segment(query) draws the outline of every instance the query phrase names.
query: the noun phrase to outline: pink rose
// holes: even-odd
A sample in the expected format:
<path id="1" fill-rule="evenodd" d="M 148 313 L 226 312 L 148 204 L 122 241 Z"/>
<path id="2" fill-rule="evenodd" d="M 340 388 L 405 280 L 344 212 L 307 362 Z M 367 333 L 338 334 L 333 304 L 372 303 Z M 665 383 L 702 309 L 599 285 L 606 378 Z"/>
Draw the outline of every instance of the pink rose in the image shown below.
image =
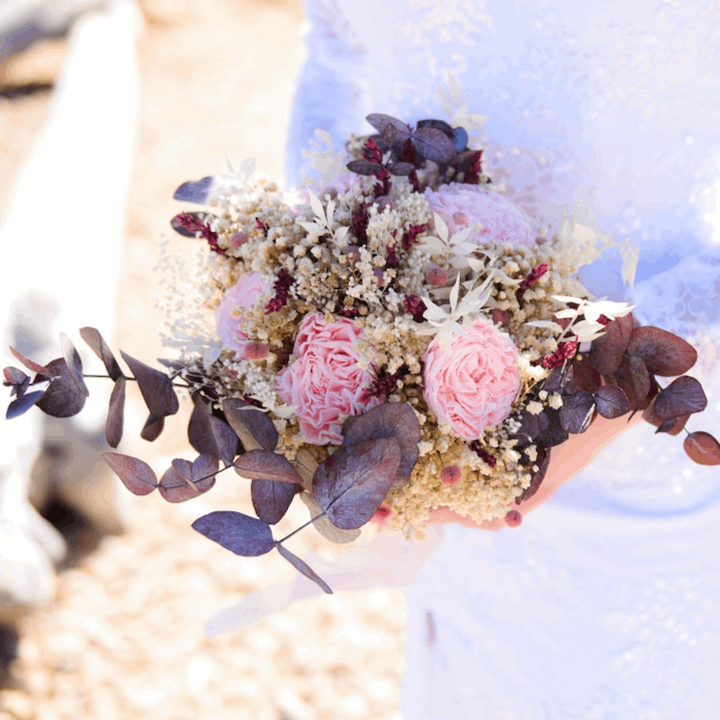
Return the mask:
<path id="1" fill-rule="evenodd" d="M 439 187 L 437 191 L 426 189 L 424 194 L 430 208 L 431 213 L 436 212 L 446 222 L 450 235 L 481 222 L 482 230 L 471 232 L 468 239 L 476 245 L 483 245 L 492 240 L 528 246 L 534 246 L 535 234 L 518 208 L 496 192 L 489 191 L 478 186 L 455 183 Z"/>
<path id="2" fill-rule="evenodd" d="M 268 286 L 256 272 L 247 272 L 242 275 L 237 283 L 227 291 L 224 298 L 216 311 L 216 323 L 217 333 L 221 340 L 224 348 L 236 351 L 236 359 L 245 358 L 248 344 L 247 340 L 248 336 L 244 330 L 244 321 L 242 309 L 251 307 L 257 302 L 258 298 L 269 290 Z"/>
<path id="3" fill-rule="evenodd" d="M 510 414 L 515 396 L 519 387 L 519 378 L 516 366 L 517 349 L 508 335 L 499 330 L 486 318 L 477 318 L 467 330 L 468 336 L 454 335 L 448 347 L 442 351 L 436 338 L 431 342 L 423 357 L 424 365 L 424 395 L 428 406 L 437 417 L 447 420 L 457 434 L 467 440 L 477 439 L 483 434 L 485 426 L 494 426 L 500 423 Z"/>
<path id="4" fill-rule="evenodd" d="M 341 318 L 331 323 L 326 323 L 322 314 L 315 313 L 305 317 L 300 326 L 294 347 L 297 359 L 277 376 L 277 392 L 283 402 L 296 406 L 302 432 L 308 441 L 315 444 L 333 443 L 338 444 L 342 442 L 340 415 L 357 415 L 380 403 L 379 398 L 367 398 L 363 388 L 372 380 L 371 374 L 357 366 L 360 355 L 353 347 L 362 332 L 350 319 Z"/>

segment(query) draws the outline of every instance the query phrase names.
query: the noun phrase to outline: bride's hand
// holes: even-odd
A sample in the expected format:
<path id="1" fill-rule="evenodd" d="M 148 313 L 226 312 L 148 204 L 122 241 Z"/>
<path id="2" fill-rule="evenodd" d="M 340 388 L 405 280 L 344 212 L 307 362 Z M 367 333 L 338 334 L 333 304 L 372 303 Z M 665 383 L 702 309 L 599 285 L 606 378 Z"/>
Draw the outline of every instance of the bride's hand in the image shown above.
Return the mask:
<path id="1" fill-rule="evenodd" d="M 642 420 L 642 413 L 638 411 L 628 423 L 628 414 L 611 420 L 598 416 L 585 433 L 572 435 L 565 443 L 550 449 L 550 464 L 545 477 L 538 490 L 532 497 L 518 505 L 513 501 L 508 507 L 508 511 L 519 511 L 523 516 L 549 499 L 557 489 L 580 472 L 584 467 L 590 463 L 603 448 L 628 427 Z M 430 511 L 430 524 L 458 523 L 470 527 L 486 530 L 499 530 L 507 525 L 505 517 L 478 523 L 445 507 L 441 507 Z M 512 522 L 518 516 L 507 518 Z"/>

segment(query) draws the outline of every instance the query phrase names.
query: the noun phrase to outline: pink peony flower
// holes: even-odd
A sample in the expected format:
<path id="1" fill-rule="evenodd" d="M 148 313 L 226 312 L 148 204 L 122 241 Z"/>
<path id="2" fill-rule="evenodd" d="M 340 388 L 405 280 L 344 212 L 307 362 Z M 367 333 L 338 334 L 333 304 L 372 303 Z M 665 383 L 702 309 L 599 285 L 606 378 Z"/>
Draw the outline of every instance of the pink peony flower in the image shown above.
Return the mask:
<path id="1" fill-rule="evenodd" d="M 428 406 L 437 417 L 445 419 L 457 434 L 467 440 L 474 440 L 482 435 L 486 426 L 494 426 L 500 423 L 510 414 L 513 401 L 519 387 L 519 378 L 516 365 L 517 349 L 507 334 L 499 330 L 486 318 L 477 318 L 467 330 L 468 336 L 454 335 L 449 347 L 441 351 L 437 338 L 433 340 L 423 356 L 424 366 L 424 395 Z"/>
<path id="2" fill-rule="evenodd" d="M 333 443 L 338 444 L 342 442 L 340 415 L 357 415 L 380 403 L 380 398 L 367 398 L 364 388 L 372 381 L 372 375 L 358 366 L 360 354 L 352 347 L 362 332 L 351 320 L 343 318 L 327 324 L 322 314 L 315 313 L 306 316 L 300 326 L 294 347 L 298 359 L 277 375 L 277 391 L 281 400 L 287 404 L 297 406 L 301 430 L 308 441 L 315 444 Z"/>
<path id="3" fill-rule="evenodd" d="M 450 235 L 481 222 L 482 230 L 472 230 L 467 240 L 477 245 L 483 245 L 492 240 L 523 245 L 530 247 L 535 244 L 535 234 L 518 208 L 496 192 L 491 192 L 478 186 L 455 183 L 439 187 L 437 191 L 426 189 L 424 194 L 429 205 L 432 219 L 434 211 L 446 222 Z"/>
<path id="4" fill-rule="evenodd" d="M 247 339 L 248 337 L 244 330 L 242 309 L 251 307 L 257 302 L 258 298 L 269 290 L 268 286 L 256 272 L 247 272 L 242 275 L 237 283 L 227 291 L 224 298 L 216 311 L 216 324 L 217 332 L 225 348 L 236 351 L 236 359 L 245 358 L 248 344 Z"/>

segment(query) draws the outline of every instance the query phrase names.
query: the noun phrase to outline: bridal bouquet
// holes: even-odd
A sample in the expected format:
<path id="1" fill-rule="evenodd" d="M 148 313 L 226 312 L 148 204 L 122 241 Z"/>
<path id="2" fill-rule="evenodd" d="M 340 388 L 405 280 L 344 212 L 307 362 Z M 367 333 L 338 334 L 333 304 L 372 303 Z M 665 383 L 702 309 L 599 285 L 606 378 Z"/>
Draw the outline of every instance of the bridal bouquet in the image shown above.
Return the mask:
<path id="1" fill-rule="evenodd" d="M 552 460 L 552 448 L 587 430 L 598 415 L 609 419 L 638 411 L 661 432 L 675 435 L 708 403 L 699 381 L 686 375 L 698 357 L 692 345 L 661 328 L 636 325 L 629 304 L 593 299 L 576 276 L 580 267 L 595 260 L 612 241 L 596 232 L 589 221 L 567 216 L 554 236 L 532 226 L 520 209 L 497 190 L 484 170 L 482 149 L 469 149 L 467 132 L 438 119 L 421 121 L 414 127 L 387 115 L 373 114 L 367 118 L 378 134 L 349 140 L 350 159 L 317 195 L 305 187 L 286 193 L 265 178 L 251 179 L 251 169 L 183 184 L 174 197 L 206 206 L 206 211 L 180 213 L 171 222 L 177 231 L 206 245 L 205 266 L 193 291 L 202 312 L 175 317 L 175 343 L 182 352 L 161 371 L 121 352 L 132 375 L 123 370 L 96 328 L 83 328 L 79 333 L 101 359 L 114 385 L 107 421 L 107 442 L 115 449 L 121 441 L 126 384 L 136 381 L 150 412 L 141 437 L 153 441 L 163 429 L 164 417 L 179 411 L 178 386 L 193 400 L 187 435 L 197 459 L 176 459 L 160 478 L 140 459 L 110 451 L 104 457 L 130 491 L 141 496 L 157 489 L 168 502 L 184 502 L 210 490 L 222 465 L 248 479 L 256 518 L 230 510 L 209 513 L 195 521 L 192 528 L 239 555 L 254 556 L 276 550 L 329 593 L 331 588 L 271 533 L 297 496 L 307 505 L 314 527 L 333 542 L 352 542 L 371 519 L 420 538 L 432 508 L 445 506 L 478 522 L 504 516 L 510 526 L 522 520 L 518 507 L 538 490 Z M 88 394 L 77 349 L 62 336 L 63 357 L 42 366 L 12 350 L 33 377 L 17 367 L 5 368 L 5 383 L 13 389 L 8 418 L 35 406 L 61 418 L 80 412 Z M 720 464 L 720 444 L 709 433 L 685 431 L 684 450 L 697 463 Z M 623 278 L 631 283 L 637 255 L 623 245 Z M 655 377 L 675 377 L 663 388 Z"/>

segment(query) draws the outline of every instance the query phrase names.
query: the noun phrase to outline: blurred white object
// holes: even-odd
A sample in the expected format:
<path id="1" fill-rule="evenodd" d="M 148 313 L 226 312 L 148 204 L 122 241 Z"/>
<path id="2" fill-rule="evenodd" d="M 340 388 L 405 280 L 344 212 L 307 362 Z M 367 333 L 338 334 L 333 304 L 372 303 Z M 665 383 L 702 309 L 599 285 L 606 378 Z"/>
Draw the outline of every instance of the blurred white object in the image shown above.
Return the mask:
<path id="1" fill-rule="evenodd" d="M 88 324 L 99 328 L 109 342 L 113 338 L 115 290 L 121 255 L 124 209 L 134 147 L 138 94 L 136 41 L 141 28 L 141 15 L 133 0 L 109 2 L 105 11 L 84 15 L 72 29 L 67 63 L 57 85 L 50 116 L 32 156 L 16 182 L 0 230 L 0 241 L 5 259 L 0 276 L 0 306 L 6 314 L 2 346 L 3 365 L 20 365 L 6 348 L 14 342 L 41 364 L 61 355 L 57 334 L 62 330 L 73 339 L 84 358 L 93 357 L 78 337 L 77 329 Z M 50 441 L 65 456 L 63 482 L 57 486 L 72 507 L 106 531 L 116 531 L 122 526 L 115 494 L 117 480 L 109 472 L 96 476 L 97 448 L 91 448 L 106 413 L 108 394 L 98 381 L 91 381 L 91 394 L 83 412 L 71 421 L 50 419 L 35 408 L 13 421 L 2 419 L 0 450 L 0 621 L 14 622 L 29 610 L 52 599 L 55 586 L 54 562 L 61 561 L 66 551 L 64 539 L 28 502 L 31 472 L 45 442 Z"/>

